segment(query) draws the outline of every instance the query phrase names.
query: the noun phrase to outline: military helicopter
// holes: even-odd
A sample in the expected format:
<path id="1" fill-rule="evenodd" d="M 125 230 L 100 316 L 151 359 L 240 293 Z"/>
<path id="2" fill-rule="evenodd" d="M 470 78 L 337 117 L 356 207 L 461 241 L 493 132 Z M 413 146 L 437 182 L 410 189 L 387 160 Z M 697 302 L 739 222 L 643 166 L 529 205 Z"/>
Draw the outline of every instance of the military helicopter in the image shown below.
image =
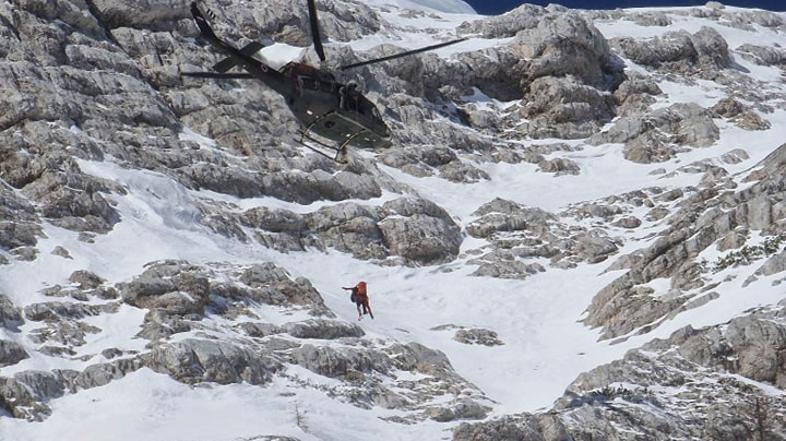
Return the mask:
<path id="1" fill-rule="evenodd" d="M 347 163 L 347 145 L 368 149 L 382 148 L 389 146 L 390 131 L 376 106 L 359 91 L 355 83 L 343 84 L 337 81 L 334 73 L 321 66 L 317 68 L 304 63 L 292 61 L 277 70 L 252 56 L 266 46 L 259 42 L 252 42 L 239 49 L 234 45 L 217 37 L 207 16 L 215 20 L 215 13 L 193 1 L 191 5 L 191 12 L 203 38 L 216 50 L 227 56 L 212 67 L 213 72 L 183 72 L 182 76 L 212 79 L 254 79 L 260 81 L 284 97 L 291 111 L 301 124 L 300 137 L 296 141 L 311 150 L 340 163 Z M 467 40 L 463 38 L 383 57 L 342 66 L 341 71 L 403 57 L 452 45 Z M 309 21 L 315 50 L 322 63 L 326 60 L 320 32 L 315 0 L 308 0 Z M 229 72 L 234 67 L 242 68 L 245 72 Z"/>

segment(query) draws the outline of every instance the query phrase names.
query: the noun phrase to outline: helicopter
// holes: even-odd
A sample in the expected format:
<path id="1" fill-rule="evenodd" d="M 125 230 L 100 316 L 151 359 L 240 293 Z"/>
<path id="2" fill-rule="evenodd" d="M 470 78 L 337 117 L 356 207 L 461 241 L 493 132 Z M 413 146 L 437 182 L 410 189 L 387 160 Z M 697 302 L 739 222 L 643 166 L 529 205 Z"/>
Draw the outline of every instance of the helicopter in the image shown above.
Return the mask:
<path id="1" fill-rule="evenodd" d="M 225 57 L 212 67 L 213 72 L 183 72 L 182 76 L 210 79 L 250 79 L 260 81 L 273 90 L 284 97 L 289 108 L 301 125 L 297 142 L 307 148 L 339 163 L 347 163 L 347 146 L 368 149 L 386 148 L 390 145 L 390 131 L 376 106 L 357 89 L 357 85 L 352 82 L 345 84 L 338 81 L 335 74 L 323 66 L 315 67 L 305 63 L 292 61 L 277 70 L 252 56 L 266 46 L 256 40 L 240 48 L 217 37 L 207 16 L 215 19 L 215 14 L 194 1 L 191 5 L 191 13 L 200 31 L 201 37 Z M 342 71 L 421 53 L 465 41 L 467 37 L 374 59 L 341 66 Z M 315 0 L 307 0 L 311 34 L 315 51 L 322 63 L 326 60 L 320 32 Z M 236 67 L 241 68 L 245 72 L 229 72 Z"/>

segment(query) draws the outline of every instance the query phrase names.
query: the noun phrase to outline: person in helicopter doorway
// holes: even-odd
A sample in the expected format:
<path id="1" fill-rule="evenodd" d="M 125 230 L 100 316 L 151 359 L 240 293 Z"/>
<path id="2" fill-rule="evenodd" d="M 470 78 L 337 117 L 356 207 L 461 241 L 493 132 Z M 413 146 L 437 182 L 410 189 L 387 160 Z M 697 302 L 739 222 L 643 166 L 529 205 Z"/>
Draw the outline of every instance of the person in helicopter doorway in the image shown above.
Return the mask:
<path id="1" fill-rule="evenodd" d="M 366 282 L 360 281 L 355 287 L 342 287 L 342 289 L 351 291 L 350 300 L 356 304 L 358 313 L 358 320 L 362 320 L 362 315 L 367 314 L 374 320 L 374 317 L 369 304 L 369 301 Z M 362 306 L 362 312 L 360 311 Z"/>
<path id="2" fill-rule="evenodd" d="M 339 94 L 340 98 L 339 105 L 340 109 L 345 110 L 357 110 L 357 101 L 359 93 L 358 90 L 358 85 L 355 81 L 351 81 L 346 84 L 341 86 L 339 89 Z"/>

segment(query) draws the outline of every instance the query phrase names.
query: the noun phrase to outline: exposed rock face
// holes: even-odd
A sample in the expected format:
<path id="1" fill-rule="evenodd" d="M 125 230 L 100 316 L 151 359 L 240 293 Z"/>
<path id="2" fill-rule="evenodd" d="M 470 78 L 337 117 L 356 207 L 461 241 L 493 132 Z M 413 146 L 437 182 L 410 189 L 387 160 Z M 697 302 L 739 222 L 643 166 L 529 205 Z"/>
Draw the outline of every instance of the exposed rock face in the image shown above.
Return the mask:
<path id="1" fill-rule="evenodd" d="M 4 328 L 13 330 L 15 329 L 24 322 L 20 311 L 7 296 L 0 294 L 0 326 L 4 327 Z"/>
<path id="2" fill-rule="evenodd" d="M 44 403 L 52 398 L 62 396 L 65 390 L 63 374 L 39 371 L 25 371 L 15 374 L 11 378 L 0 377 L 0 406 L 12 416 L 16 418 L 23 418 L 32 421 L 40 421 L 52 412 Z"/>
<path id="3" fill-rule="evenodd" d="M 547 76 L 535 79 L 529 86 L 529 90 L 524 100 L 526 104 L 522 111 L 522 116 L 529 119 L 528 133 L 535 138 L 557 138 L 570 139 L 587 137 L 598 131 L 605 123 L 610 121 L 615 115 L 614 100 L 611 94 L 600 92 L 596 88 L 584 85 L 576 81 L 573 77 L 561 78 Z"/>
<path id="4" fill-rule="evenodd" d="M 113 314 L 119 311 L 119 303 L 85 304 L 100 289 L 113 289 L 120 293 L 126 308 L 135 307 L 147 309 L 139 337 L 151 340 L 145 352 L 112 348 L 101 351 L 104 361 L 89 364 L 83 371 L 21 372 L 10 378 L 0 377 L 0 404 L 12 416 L 34 420 L 44 419 L 50 412 L 45 402 L 69 392 L 105 385 L 143 367 L 168 375 L 178 381 L 190 384 L 209 382 L 221 384 L 241 383 L 264 385 L 279 375 L 298 383 L 299 375 L 287 372 L 289 364 L 297 364 L 320 375 L 341 380 L 341 385 L 331 388 L 330 394 L 343 397 L 360 407 L 380 406 L 405 411 L 409 423 L 429 418 L 444 422 L 460 419 L 483 419 L 489 410 L 482 392 L 457 374 L 444 354 L 415 343 L 376 345 L 377 341 L 364 339 L 364 331 L 356 324 L 322 318 L 293 321 L 277 325 L 260 320 L 259 316 L 273 311 L 296 312 L 305 308 L 310 314 L 331 317 L 320 295 L 306 279 L 292 279 L 287 272 L 271 263 L 241 266 L 217 264 L 197 265 L 184 261 L 169 260 L 149 263 L 141 274 L 129 281 L 110 287 L 94 274 L 83 271 L 72 274 L 74 286 L 65 288 L 58 286 L 45 290 L 47 295 L 72 298 L 68 301 L 34 303 L 24 308 L 26 318 L 46 325 L 27 334 L 38 345 L 37 351 L 53 357 L 74 357 L 86 343 L 88 336 L 106 332 L 84 321 L 98 314 Z M 14 364 L 28 356 L 22 346 L 10 341 L 1 341 L 0 346 L 0 366 Z M 16 326 L 22 321 L 19 313 L 8 301 L 3 313 L 5 326 Z M 420 380 L 401 379 L 388 386 L 384 381 L 399 370 L 419 375 Z M 240 337 L 215 339 L 214 334 L 241 331 Z M 394 205 L 402 214 L 413 208 L 411 204 Z M 172 339 L 173 334 L 192 333 Z"/>
<path id="5" fill-rule="evenodd" d="M 27 246 L 32 246 L 36 245 L 38 238 L 42 233 L 38 217 L 33 206 L 29 202 L 15 194 L 12 189 L 3 182 L 0 186 L 0 219 L 0 248 L 8 251 Z"/>
<path id="6" fill-rule="evenodd" d="M 786 146 L 782 146 L 760 163 L 758 170 L 750 174 L 747 179 L 759 181 L 748 189 L 737 192 L 725 192 L 713 187 L 697 191 L 679 204 L 680 208 L 669 220 L 669 226 L 659 234 L 659 238 L 636 258 L 629 271 L 599 292 L 588 309 L 587 324 L 604 327 L 604 337 L 610 338 L 626 334 L 642 326 L 641 331 L 646 332 L 652 325 L 657 326 L 662 318 L 671 312 L 681 308 L 698 295 L 707 282 L 708 265 L 697 261 L 698 254 L 714 244 L 727 248 L 731 242 L 739 247 L 747 241 L 747 233 L 739 240 L 732 240 L 740 234 L 752 230 L 760 230 L 763 235 L 771 236 L 777 232 L 786 213 L 779 207 L 783 196 L 783 178 L 778 173 L 768 174 L 782 165 Z M 671 278 L 671 291 L 665 297 L 642 285 L 659 277 Z M 744 257 L 726 264 L 723 259 L 712 263 L 717 272 L 729 266 L 748 263 L 757 257 Z M 780 249 L 773 243 L 771 251 L 764 245 L 759 258 L 776 253 Z M 774 260 L 763 272 L 776 271 L 778 267 Z"/>
<path id="7" fill-rule="evenodd" d="M 607 131 L 597 134 L 590 139 L 593 144 L 612 143 L 625 143 L 625 158 L 634 162 L 645 163 L 662 162 L 670 159 L 687 146 L 698 147 L 706 147 L 712 145 L 719 137 L 719 130 L 712 120 L 711 114 L 706 110 L 695 104 L 675 104 L 667 108 L 657 110 L 644 116 L 634 116 L 621 118 Z"/>
<path id="8" fill-rule="evenodd" d="M 524 278 L 546 270 L 539 262 L 527 263 L 528 259 L 549 258 L 552 266 L 559 268 L 570 268 L 583 261 L 594 263 L 600 262 L 617 252 L 618 246 L 605 232 L 588 230 L 578 227 L 561 224 L 556 216 L 541 209 L 524 207 L 516 203 L 498 198 L 483 205 L 472 215 L 478 218 L 466 227 L 468 234 L 474 237 L 487 239 L 491 244 L 483 248 L 489 250 L 479 257 L 472 259 L 467 263 L 480 265 L 473 275 L 503 278 Z"/>
<path id="9" fill-rule="evenodd" d="M 0 294 L 0 414 L 34 421 L 48 417 L 50 399 L 111 383 L 145 367 L 189 385 L 244 383 L 264 387 L 274 382 L 317 391 L 344 405 L 385 409 L 384 424 L 442 424 L 446 430 L 464 420 L 482 420 L 508 403 L 495 403 L 456 371 L 445 353 L 399 337 L 408 330 L 347 323 L 329 309 L 316 287 L 331 286 L 323 273 L 310 282 L 253 253 L 261 243 L 264 258 L 297 262 L 299 252 L 330 251 L 415 274 L 437 271 L 528 281 L 494 281 L 502 287 L 529 284 L 579 265 L 597 273 L 620 271 L 590 304 L 584 321 L 610 340 L 644 334 L 689 310 L 726 300 L 731 282 L 753 291 L 784 283 L 785 145 L 756 167 L 745 162 L 762 154 L 760 142 L 729 145 L 728 130 L 776 130 L 786 99 L 781 83 L 757 78 L 759 71 L 778 75 L 786 64 L 783 48 L 763 41 L 730 48 L 724 37 L 730 27 L 777 36 L 786 32 L 784 15 L 714 5 L 670 11 L 572 11 L 560 6 L 523 6 L 506 15 L 467 22 L 454 31 L 436 14 L 350 0 L 319 1 L 318 7 L 330 57 L 326 68 L 401 51 L 389 43 L 360 52 L 350 48 L 407 35 L 436 41 L 472 35 L 473 41 L 448 57 L 430 53 L 339 74 L 342 82 L 352 79 L 379 108 L 392 131 L 392 148 L 375 152 L 352 149 L 344 166 L 307 152 L 291 140 L 300 127 L 282 97 L 254 81 L 183 79 L 180 72 L 207 70 L 220 58 L 200 39 L 185 0 L 61 0 L 0 2 L 0 265 L 19 278 L 52 263 L 58 267 L 44 285 L 0 283 L 9 297 Z M 763 309 L 720 326 L 684 330 L 579 377 L 549 413 L 514 416 L 457 429 L 455 439 L 611 440 L 782 439 L 785 412 L 782 399 L 770 404 L 765 393 L 784 390 L 784 311 Z M 240 46 L 251 41 L 277 41 L 304 47 L 312 45 L 304 2 L 211 0 L 219 33 Z M 622 164 L 645 171 L 615 195 L 565 196 L 567 206 L 549 211 L 500 199 L 478 204 L 477 189 L 502 187 L 513 172 L 549 178 L 566 193 L 610 170 L 593 166 L 617 156 L 619 143 L 629 161 L 660 166 Z M 208 239 L 225 253 L 192 255 L 168 242 L 150 259 L 173 258 L 148 263 L 98 254 L 142 231 L 161 238 L 166 230 L 186 241 Z M 516 350 L 490 329 L 452 326 L 432 341 L 473 354 Z M 719 26 L 668 33 L 653 39 L 603 37 L 609 19 L 637 24 L 653 34 L 688 20 Z M 472 206 L 437 206 L 428 183 L 460 194 L 466 187 Z M 680 94 L 682 87 L 718 104 L 706 110 Z M 303 60 L 317 66 L 315 52 L 306 48 Z M 659 186 L 644 188 L 642 175 Z M 465 231 L 473 245 L 462 250 Z M 290 439 L 259 434 L 254 439 Z"/>
<path id="10" fill-rule="evenodd" d="M 141 308 L 149 309 L 143 328 L 139 336 L 153 340 L 164 339 L 174 334 L 202 328 L 201 323 L 207 310 L 232 318 L 242 315 L 254 316 L 248 309 L 252 303 L 257 303 L 295 309 L 306 309 L 312 315 L 332 316 L 319 294 L 306 279 L 292 279 L 287 272 L 271 263 L 237 267 L 218 264 L 206 267 L 195 265 L 182 261 L 153 262 L 142 274 L 131 281 L 118 286 L 125 302 Z M 233 282 L 222 282 L 215 280 L 228 279 Z"/>
<path id="11" fill-rule="evenodd" d="M 600 367 L 579 376 L 550 412 L 536 415 L 524 414 L 472 425 L 463 423 L 454 433 L 454 440 L 490 440 L 635 439 L 641 434 L 649 439 L 779 439 L 786 429 L 782 416 L 786 411 L 783 400 L 772 396 L 765 383 L 782 391 L 785 387 L 786 366 L 781 348 L 786 338 L 785 308 L 781 307 L 768 312 L 760 312 L 732 320 L 729 324 L 696 330 L 689 327 L 675 332 L 668 340 L 655 340 L 640 349 L 628 352 L 623 359 Z"/>
<path id="12" fill-rule="evenodd" d="M 349 337 L 361 337 L 366 334 L 359 325 L 342 322 L 316 319 L 302 322 L 288 323 L 283 326 L 283 331 L 295 337 L 303 339 L 335 339 Z"/>
<path id="13" fill-rule="evenodd" d="M 4 340 L 0 340 L 0 367 L 2 367 L 15 364 L 28 357 L 28 355 L 22 346 L 16 342 Z"/>
<path id="14" fill-rule="evenodd" d="M 231 342 L 196 339 L 188 339 L 175 343 L 169 343 L 158 346 L 149 354 L 143 357 L 143 363 L 155 371 L 167 374 L 181 382 L 190 383 L 197 383 L 207 381 L 222 384 L 237 383 L 243 381 L 253 384 L 261 384 L 269 382 L 272 374 L 282 367 L 274 359 L 252 351 L 244 346 L 232 344 Z"/>
<path id="15" fill-rule="evenodd" d="M 103 313 L 116 311 L 118 305 L 114 303 L 106 303 L 102 305 L 90 305 L 81 303 L 69 302 L 43 302 L 29 305 L 24 308 L 24 314 L 27 319 L 34 322 L 49 321 L 57 321 L 61 319 L 80 319 L 91 316 L 96 316 Z"/>
<path id="16" fill-rule="evenodd" d="M 454 338 L 455 340 L 465 344 L 477 344 L 487 346 L 495 346 L 505 344 L 499 340 L 496 332 L 485 329 L 478 329 L 474 328 L 472 329 L 461 329 L 456 332 Z"/>
<path id="17" fill-rule="evenodd" d="M 183 315 L 192 313 L 201 315 L 209 300 L 209 280 L 203 275 L 197 274 L 200 268 L 196 266 L 190 266 L 182 262 L 171 261 L 154 264 L 138 277 L 129 283 L 121 286 L 122 297 L 125 302 L 137 307 L 152 309 L 161 309 L 168 313 Z"/>
<path id="18" fill-rule="evenodd" d="M 631 38 L 612 39 L 612 46 L 616 48 L 627 58 L 642 65 L 665 71 L 692 74 L 696 73 L 712 77 L 717 70 L 732 66 L 727 42 L 716 29 L 704 26 L 694 34 L 682 31 L 668 33 L 662 37 L 657 37 L 647 41 L 638 41 Z"/>
<path id="19" fill-rule="evenodd" d="M 771 127 L 770 123 L 762 118 L 752 110 L 747 109 L 739 102 L 731 98 L 724 98 L 711 108 L 710 111 L 721 117 L 728 118 L 738 126 L 744 129 L 751 130 L 765 130 Z"/>
<path id="20" fill-rule="evenodd" d="M 368 207 L 353 203 L 345 203 L 320 209 L 313 213 L 302 215 L 284 210 L 261 208 L 248 210 L 232 221 L 257 230 L 256 239 L 263 244 L 286 251 L 304 251 L 305 247 L 332 248 L 351 253 L 360 259 L 384 259 L 390 256 L 399 256 L 406 264 L 431 264 L 453 260 L 457 255 L 462 239 L 460 229 L 445 211 L 432 202 L 418 198 L 401 198 L 385 203 L 380 207 Z M 238 226 L 225 223 L 213 228 L 220 231 L 238 231 Z"/>
<path id="21" fill-rule="evenodd" d="M 734 50 L 742 56 L 742 57 L 759 65 L 772 66 L 782 66 L 786 65 L 786 50 L 769 47 L 758 46 L 750 44 L 743 44 Z"/>
<path id="22" fill-rule="evenodd" d="M 611 54 L 607 42 L 597 29 L 577 14 L 551 11 L 532 5 L 524 5 L 507 14 L 474 22 L 466 23 L 458 28 L 460 33 L 480 33 L 489 38 L 497 38 L 515 36 L 515 46 L 525 58 L 530 59 L 526 64 L 527 79 L 531 81 L 542 76 L 560 76 L 573 75 L 581 79 L 584 83 L 606 88 L 621 80 L 621 70 Z"/>

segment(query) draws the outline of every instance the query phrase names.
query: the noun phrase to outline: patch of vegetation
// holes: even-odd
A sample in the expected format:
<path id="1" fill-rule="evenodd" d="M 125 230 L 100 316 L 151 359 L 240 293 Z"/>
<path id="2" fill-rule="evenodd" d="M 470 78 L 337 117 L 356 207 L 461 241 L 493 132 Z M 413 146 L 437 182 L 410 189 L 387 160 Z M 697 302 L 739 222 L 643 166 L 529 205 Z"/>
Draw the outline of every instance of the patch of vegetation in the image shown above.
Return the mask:
<path id="1" fill-rule="evenodd" d="M 710 269 L 713 273 L 717 273 L 729 267 L 743 265 L 748 265 L 755 261 L 768 257 L 780 251 L 782 245 L 786 239 L 786 235 L 766 237 L 762 244 L 750 246 L 746 245 L 739 249 L 719 257 L 716 261 L 711 264 L 705 259 L 699 263 L 705 270 Z"/>

